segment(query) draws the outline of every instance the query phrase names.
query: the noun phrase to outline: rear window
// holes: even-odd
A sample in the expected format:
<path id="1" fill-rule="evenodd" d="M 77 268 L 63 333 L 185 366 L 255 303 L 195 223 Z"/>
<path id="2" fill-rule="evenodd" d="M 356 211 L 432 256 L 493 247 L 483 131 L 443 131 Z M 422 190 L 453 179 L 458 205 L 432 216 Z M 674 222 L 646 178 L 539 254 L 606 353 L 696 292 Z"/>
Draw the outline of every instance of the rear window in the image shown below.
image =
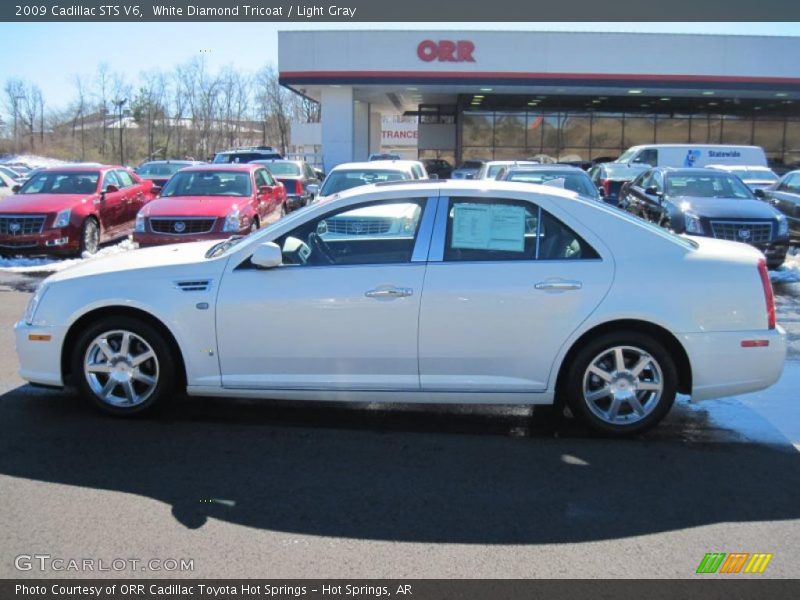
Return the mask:
<path id="1" fill-rule="evenodd" d="M 370 183 L 381 183 L 385 181 L 402 181 L 411 178 L 408 173 L 401 171 L 391 171 L 384 169 L 358 169 L 351 171 L 334 171 L 327 176 L 320 192 L 320 196 L 328 196 Z"/>
<path id="2" fill-rule="evenodd" d="M 251 192 L 250 174 L 246 172 L 202 170 L 204 171 L 182 171 L 177 173 L 170 179 L 161 193 L 161 197 L 186 196 L 249 196 Z"/>
<path id="3" fill-rule="evenodd" d="M 549 185 L 575 192 L 579 194 L 593 198 L 598 198 L 598 193 L 588 176 L 583 173 L 568 172 L 556 170 L 551 171 L 541 170 L 534 171 L 513 171 L 508 175 L 507 180 L 510 181 Z"/>
<path id="4" fill-rule="evenodd" d="M 282 158 L 281 154 L 275 153 L 238 152 L 234 152 L 230 153 L 218 153 L 212 161 L 217 164 L 238 163 L 249 163 L 249 162 L 261 159 L 261 160 L 278 159 Z"/>
<path id="5" fill-rule="evenodd" d="M 163 176 L 164 177 L 168 177 L 188 165 L 175 163 L 146 163 L 137 169 L 137 173 L 141 176 L 147 178 Z"/>
<path id="6" fill-rule="evenodd" d="M 266 162 L 265 165 L 274 176 L 299 176 L 303 174 L 300 167 L 294 163 L 288 162 Z"/>
<path id="7" fill-rule="evenodd" d="M 459 169 L 479 169 L 481 168 L 483 163 L 479 161 L 464 161 L 459 167 Z"/>

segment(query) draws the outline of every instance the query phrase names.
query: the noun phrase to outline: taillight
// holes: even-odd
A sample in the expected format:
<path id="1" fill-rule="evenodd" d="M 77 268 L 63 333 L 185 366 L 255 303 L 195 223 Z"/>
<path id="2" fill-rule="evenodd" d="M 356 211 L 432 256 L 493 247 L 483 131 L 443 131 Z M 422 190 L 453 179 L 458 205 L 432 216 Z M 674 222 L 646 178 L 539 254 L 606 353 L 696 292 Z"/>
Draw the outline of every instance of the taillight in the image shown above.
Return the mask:
<path id="1" fill-rule="evenodd" d="M 606 197 L 610 197 L 611 193 L 611 182 L 609 179 L 605 179 L 601 181 L 602 186 L 605 192 Z"/>
<path id="2" fill-rule="evenodd" d="M 304 188 L 302 182 L 299 180 L 295 180 L 295 194 L 300 195 L 304 194 Z"/>
<path id="3" fill-rule="evenodd" d="M 776 329 L 776 311 L 773 291 L 767 268 L 766 261 L 765 259 L 760 259 L 758 265 L 758 269 L 762 284 L 765 297 L 768 323 L 768 329 Z"/>

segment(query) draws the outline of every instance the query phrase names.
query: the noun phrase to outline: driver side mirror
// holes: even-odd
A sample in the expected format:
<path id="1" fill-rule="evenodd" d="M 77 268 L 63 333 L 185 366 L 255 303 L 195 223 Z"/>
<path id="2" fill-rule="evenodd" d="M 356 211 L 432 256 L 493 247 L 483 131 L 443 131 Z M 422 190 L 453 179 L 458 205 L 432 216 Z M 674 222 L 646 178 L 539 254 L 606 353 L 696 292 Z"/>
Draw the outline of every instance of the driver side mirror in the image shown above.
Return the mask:
<path id="1" fill-rule="evenodd" d="M 645 194 L 658 196 L 660 198 L 661 194 L 656 186 L 649 186 L 644 190 Z"/>
<path id="2" fill-rule="evenodd" d="M 17 184 L 12 187 L 12 193 L 18 193 L 22 186 L 19 184 Z"/>
<path id="3" fill-rule="evenodd" d="M 267 269 L 273 268 L 282 265 L 283 261 L 281 248 L 275 242 L 265 242 L 257 246 L 250 260 L 252 264 L 260 268 Z"/>
<path id="4" fill-rule="evenodd" d="M 763 189 L 760 188 L 756 188 L 753 193 L 757 197 L 761 199 L 765 199 L 766 195 Z"/>
<path id="5" fill-rule="evenodd" d="M 263 186 L 259 186 L 258 191 L 259 189 L 259 194 L 268 194 L 272 191 L 272 187 L 267 185 L 261 185 Z"/>
<path id="6" fill-rule="evenodd" d="M 112 193 L 117 192 L 119 191 L 119 187 L 114 184 L 109 184 L 104 188 L 104 193 Z"/>

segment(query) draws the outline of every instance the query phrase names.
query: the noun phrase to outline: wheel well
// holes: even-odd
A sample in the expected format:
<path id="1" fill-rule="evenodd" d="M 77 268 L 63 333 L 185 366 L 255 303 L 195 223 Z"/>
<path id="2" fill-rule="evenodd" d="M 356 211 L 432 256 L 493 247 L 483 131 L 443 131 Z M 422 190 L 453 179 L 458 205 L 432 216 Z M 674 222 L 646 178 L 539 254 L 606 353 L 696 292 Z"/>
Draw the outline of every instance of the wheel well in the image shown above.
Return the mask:
<path id="1" fill-rule="evenodd" d="M 151 314 L 139 309 L 128 307 L 112 306 L 97 309 L 85 314 L 72 324 L 66 335 L 61 353 L 61 370 L 63 381 L 67 384 L 72 384 L 72 356 L 73 348 L 82 330 L 93 321 L 110 316 L 124 316 L 136 318 L 146 322 L 158 330 L 165 338 L 178 362 L 179 386 L 186 387 L 186 371 L 184 361 L 177 342 L 169 329 L 159 320 Z"/>
<path id="2" fill-rule="evenodd" d="M 580 349 L 590 340 L 602 335 L 623 330 L 637 332 L 650 335 L 662 344 L 674 360 L 678 374 L 678 383 L 677 388 L 680 393 L 690 394 L 692 385 L 692 375 L 690 362 L 683 346 L 674 335 L 662 327 L 646 321 L 630 320 L 616 320 L 599 325 L 584 333 L 571 347 L 564 358 L 560 367 L 556 383 L 556 397 L 560 397 L 560 392 L 563 388 L 568 371 L 573 359 Z"/>

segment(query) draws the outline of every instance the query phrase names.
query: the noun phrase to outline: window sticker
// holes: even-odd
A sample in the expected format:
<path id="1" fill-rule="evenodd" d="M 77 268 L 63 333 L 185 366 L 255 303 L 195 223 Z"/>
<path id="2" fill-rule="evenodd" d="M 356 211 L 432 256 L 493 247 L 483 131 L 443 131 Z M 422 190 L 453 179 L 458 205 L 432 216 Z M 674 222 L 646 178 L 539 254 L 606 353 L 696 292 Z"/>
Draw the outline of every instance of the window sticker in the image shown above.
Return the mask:
<path id="1" fill-rule="evenodd" d="M 525 242 L 525 208 L 520 206 L 494 204 L 454 204 L 451 243 L 451 249 L 474 249 L 524 252 Z"/>

